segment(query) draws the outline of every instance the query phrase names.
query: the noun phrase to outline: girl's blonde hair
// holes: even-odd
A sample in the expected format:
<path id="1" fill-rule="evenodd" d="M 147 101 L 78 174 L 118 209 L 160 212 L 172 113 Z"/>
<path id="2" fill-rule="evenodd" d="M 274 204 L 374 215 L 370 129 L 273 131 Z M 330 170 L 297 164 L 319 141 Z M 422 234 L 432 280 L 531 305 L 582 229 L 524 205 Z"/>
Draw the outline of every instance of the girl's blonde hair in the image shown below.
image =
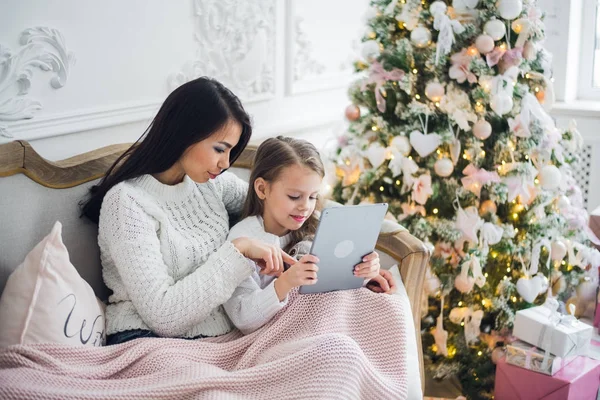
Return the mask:
<path id="1" fill-rule="evenodd" d="M 284 168 L 296 165 L 307 167 L 315 172 L 323 179 L 325 170 L 318 151 L 315 146 L 307 141 L 288 137 L 278 136 L 264 141 L 257 150 L 254 160 L 249 180 L 250 184 L 243 211 L 243 217 L 256 216 L 263 216 L 264 206 L 262 201 L 255 192 L 254 185 L 256 179 L 261 178 L 270 183 L 277 180 Z M 318 223 L 318 219 L 314 211 L 307 219 L 300 229 L 291 232 L 292 238 L 290 245 L 283 250 L 287 250 L 297 243 L 315 234 Z M 321 209 L 320 199 L 318 199 L 315 211 Z"/>

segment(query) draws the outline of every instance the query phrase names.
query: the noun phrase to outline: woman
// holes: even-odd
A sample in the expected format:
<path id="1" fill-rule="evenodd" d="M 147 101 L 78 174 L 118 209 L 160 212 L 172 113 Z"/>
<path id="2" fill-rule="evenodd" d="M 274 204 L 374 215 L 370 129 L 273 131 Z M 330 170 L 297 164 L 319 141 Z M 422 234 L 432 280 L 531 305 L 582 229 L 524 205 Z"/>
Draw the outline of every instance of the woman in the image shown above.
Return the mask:
<path id="1" fill-rule="evenodd" d="M 233 328 L 222 307 L 239 284 L 255 271 L 246 258 L 256 260 L 266 274 L 277 274 L 291 258 L 276 247 L 247 237 L 226 242 L 229 226 L 229 214 L 241 213 L 248 185 L 230 173 L 223 173 L 240 155 L 251 137 L 252 129 L 249 117 L 238 98 L 220 83 L 209 78 L 200 78 L 183 85 L 169 95 L 141 141 L 137 142 L 115 162 L 99 185 L 94 187 L 83 209 L 84 214 L 99 224 L 99 241 L 104 281 L 113 294 L 109 298 L 106 314 L 107 344 L 115 344 L 141 337 L 194 338 L 226 334 Z"/>

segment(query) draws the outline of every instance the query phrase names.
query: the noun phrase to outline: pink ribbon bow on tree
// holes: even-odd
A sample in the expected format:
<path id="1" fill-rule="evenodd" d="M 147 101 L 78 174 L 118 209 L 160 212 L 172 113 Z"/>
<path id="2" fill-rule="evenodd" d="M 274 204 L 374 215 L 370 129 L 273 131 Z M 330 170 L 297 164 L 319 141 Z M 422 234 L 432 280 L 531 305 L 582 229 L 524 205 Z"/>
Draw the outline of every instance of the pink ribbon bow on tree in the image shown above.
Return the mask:
<path id="1" fill-rule="evenodd" d="M 376 99 L 377 107 L 380 112 L 385 112 L 386 106 L 386 101 L 381 91 L 384 84 L 388 81 L 398 81 L 404 78 L 405 72 L 397 68 L 395 68 L 390 71 L 385 70 L 379 62 L 372 62 L 370 69 L 370 76 L 362 83 L 361 90 L 365 90 L 367 85 L 375 83 L 375 90 L 374 90 Z"/>
<path id="2" fill-rule="evenodd" d="M 485 185 L 492 183 L 498 183 L 501 181 L 499 175 L 495 172 L 491 172 L 484 169 L 480 169 L 476 167 L 472 164 L 470 164 L 463 170 L 463 174 L 467 175 L 460 180 L 465 188 L 473 193 L 478 197 L 480 196 L 481 188 Z"/>

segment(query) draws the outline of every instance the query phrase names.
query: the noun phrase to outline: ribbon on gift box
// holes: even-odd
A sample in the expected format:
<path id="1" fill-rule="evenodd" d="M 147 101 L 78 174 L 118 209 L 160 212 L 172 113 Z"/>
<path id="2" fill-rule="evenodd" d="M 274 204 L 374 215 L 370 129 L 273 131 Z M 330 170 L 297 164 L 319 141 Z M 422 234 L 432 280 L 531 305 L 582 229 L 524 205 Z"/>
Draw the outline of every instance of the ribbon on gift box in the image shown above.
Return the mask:
<path id="1" fill-rule="evenodd" d="M 558 304 L 557 300 L 551 297 L 548 297 L 543 305 L 549 309 L 550 309 L 549 324 L 543 326 L 541 329 L 538 340 L 536 345 L 544 350 L 544 356 L 541 367 L 543 369 L 547 369 L 550 355 L 550 351 L 553 335 L 556 329 L 559 325 L 572 326 L 576 326 L 579 322 L 574 316 L 576 306 L 570 303 L 569 308 L 570 314 L 566 315 L 561 314 L 558 310 Z M 584 344 L 583 339 L 578 335 L 573 347 L 564 357 L 565 358 L 571 355 L 571 351 L 575 351 Z"/>
<path id="2" fill-rule="evenodd" d="M 525 363 L 524 367 L 527 369 L 531 369 L 531 360 L 535 350 L 536 350 L 536 347 L 532 347 L 527 351 L 526 352 Z M 545 365 L 544 361 L 542 365 Z"/>

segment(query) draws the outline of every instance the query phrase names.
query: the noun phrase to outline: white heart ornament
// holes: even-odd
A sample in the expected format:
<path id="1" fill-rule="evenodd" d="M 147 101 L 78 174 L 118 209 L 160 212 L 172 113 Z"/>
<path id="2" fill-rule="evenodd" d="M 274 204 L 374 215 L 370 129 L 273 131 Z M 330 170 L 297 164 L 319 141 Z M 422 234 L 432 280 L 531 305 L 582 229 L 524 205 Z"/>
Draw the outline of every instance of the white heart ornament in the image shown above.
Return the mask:
<path id="1" fill-rule="evenodd" d="M 568 250 L 566 246 L 562 241 L 559 240 L 555 241 L 551 244 L 551 259 L 555 261 L 559 261 L 563 260 L 566 255 Z"/>
<path id="2" fill-rule="evenodd" d="M 540 293 L 542 287 L 542 283 L 540 279 L 521 277 L 517 282 L 517 291 L 522 298 L 529 303 L 533 303 L 533 302 Z"/>
<path id="3" fill-rule="evenodd" d="M 374 141 L 369 147 L 366 152 L 366 156 L 373 168 L 377 168 L 382 165 L 385 160 L 387 156 L 387 149 L 380 144 Z"/>
<path id="4" fill-rule="evenodd" d="M 441 143 L 441 139 L 439 135 L 434 133 L 426 135 L 420 132 L 415 130 L 410 133 L 410 142 L 412 146 L 419 155 L 421 157 L 426 157 L 437 149 Z"/>

